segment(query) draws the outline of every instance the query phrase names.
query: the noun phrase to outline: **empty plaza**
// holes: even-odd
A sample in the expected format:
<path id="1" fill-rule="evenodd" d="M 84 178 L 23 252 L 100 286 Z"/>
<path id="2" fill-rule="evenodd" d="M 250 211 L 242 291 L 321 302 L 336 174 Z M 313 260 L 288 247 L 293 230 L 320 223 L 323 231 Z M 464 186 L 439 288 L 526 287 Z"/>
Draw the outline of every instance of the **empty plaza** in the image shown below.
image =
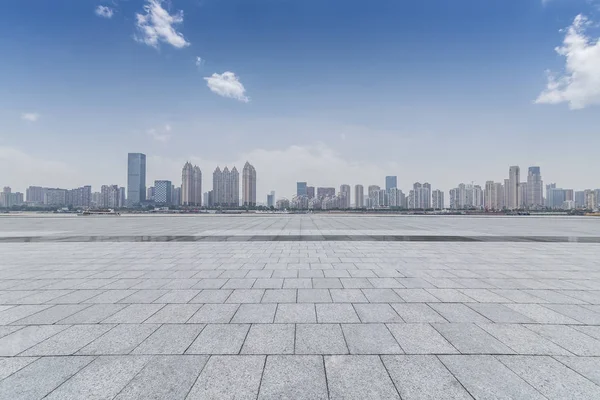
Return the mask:
<path id="1" fill-rule="evenodd" d="M 0 399 L 539 399 L 600 399 L 600 219 L 589 217 L 516 217 L 313 215 L 269 214 L 243 215 L 81 217 L 53 215 L 0 216 Z"/>

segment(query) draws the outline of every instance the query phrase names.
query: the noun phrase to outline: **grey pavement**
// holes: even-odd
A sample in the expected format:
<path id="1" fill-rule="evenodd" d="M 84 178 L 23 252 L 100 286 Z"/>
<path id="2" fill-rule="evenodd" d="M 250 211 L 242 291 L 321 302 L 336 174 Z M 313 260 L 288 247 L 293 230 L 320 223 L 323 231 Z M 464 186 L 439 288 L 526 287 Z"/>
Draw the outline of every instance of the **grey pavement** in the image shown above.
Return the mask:
<path id="1" fill-rule="evenodd" d="M 525 241 L 457 242 L 343 240 L 343 236 L 333 241 L 288 240 L 160 242 L 89 241 L 0 243 L 0 398 L 15 399 L 436 399 L 600 399 L 600 243 Z M 182 235 L 225 236 L 348 235 L 428 235 L 600 237 L 600 221 L 592 218 L 448 217 L 405 217 L 322 215 L 174 216 L 105 218 L 49 217 L 0 217 L 0 237 Z"/>

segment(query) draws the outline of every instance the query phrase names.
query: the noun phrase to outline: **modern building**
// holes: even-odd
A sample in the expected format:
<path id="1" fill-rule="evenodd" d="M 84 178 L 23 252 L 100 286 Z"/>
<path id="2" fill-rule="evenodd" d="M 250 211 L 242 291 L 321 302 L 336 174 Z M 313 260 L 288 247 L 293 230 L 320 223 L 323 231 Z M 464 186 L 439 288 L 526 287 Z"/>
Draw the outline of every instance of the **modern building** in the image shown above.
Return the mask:
<path id="1" fill-rule="evenodd" d="M 5 207 L 7 208 L 12 206 L 12 197 L 11 188 L 7 186 L 3 188 L 3 190 L 0 194 L 0 205 L 1 207 Z"/>
<path id="2" fill-rule="evenodd" d="M 501 183 L 495 183 L 496 189 L 496 204 L 497 210 L 501 210 L 505 208 L 505 202 L 504 185 Z"/>
<path id="3" fill-rule="evenodd" d="M 487 210 L 498 210 L 497 201 L 496 185 L 494 181 L 486 181 L 484 193 L 484 208 Z"/>
<path id="4" fill-rule="evenodd" d="M 275 207 L 275 191 L 271 191 L 270 194 L 267 195 L 267 207 Z"/>
<path id="5" fill-rule="evenodd" d="M 517 208 L 524 209 L 529 208 L 528 198 L 529 196 L 529 191 L 527 182 L 520 182 L 519 185 L 518 191 L 519 195 L 518 194 L 519 207 Z"/>
<path id="6" fill-rule="evenodd" d="M 119 187 L 119 199 L 118 206 L 119 208 L 123 208 L 126 207 L 126 191 L 125 187 Z"/>
<path id="7" fill-rule="evenodd" d="M 181 198 L 180 204 L 187 206 L 202 206 L 202 173 L 199 167 L 191 164 L 190 162 L 186 162 L 182 170 L 182 175 Z"/>
<path id="8" fill-rule="evenodd" d="M 146 200 L 146 155 L 141 153 L 128 153 L 128 168 L 127 191 L 127 203 L 129 207 L 140 204 Z"/>
<path id="9" fill-rule="evenodd" d="M 317 187 L 317 193 L 316 193 L 318 198 L 321 199 L 328 197 L 334 197 L 336 193 L 335 188 L 331 187 Z"/>
<path id="10" fill-rule="evenodd" d="M 29 203 L 35 203 L 42 204 L 44 201 L 44 196 L 45 188 L 37 186 L 28 186 L 30 187 L 26 189 L 26 201 Z"/>
<path id="11" fill-rule="evenodd" d="M 436 210 L 441 210 L 445 208 L 444 205 L 444 192 L 440 190 L 435 190 L 433 191 L 432 192 L 432 208 Z"/>
<path id="12" fill-rule="evenodd" d="M 235 166 L 231 171 L 226 167 L 221 171 L 218 166 L 213 173 L 213 196 L 214 206 L 229 207 L 239 207 L 239 174 Z"/>
<path id="13" fill-rule="evenodd" d="M 541 174 L 540 166 L 533 166 L 528 168 L 527 187 L 527 197 L 526 206 L 529 208 L 539 208 L 543 207 L 543 182 Z"/>
<path id="14" fill-rule="evenodd" d="M 520 205 L 519 196 L 520 172 L 519 166 L 510 166 L 509 171 L 508 188 L 504 187 L 508 192 L 508 201 L 507 208 L 512 209 L 518 209 Z"/>
<path id="15" fill-rule="evenodd" d="M 575 191 L 574 196 L 575 208 L 585 208 L 586 202 L 586 195 L 585 191 Z"/>
<path id="16" fill-rule="evenodd" d="M 484 193 L 480 185 L 466 184 L 462 183 L 450 192 L 450 209 L 483 209 L 485 204 Z"/>
<path id="17" fill-rule="evenodd" d="M 181 187 L 176 187 L 172 184 L 171 195 L 171 204 L 174 205 L 180 205 L 181 203 Z M 206 205 L 206 202 L 202 203 Z"/>
<path id="18" fill-rule="evenodd" d="M 151 186 L 147 188 L 146 195 L 146 201 L 154 201 L 155 188 L 152 186 Z"/>
<path id="19" fill-rule="evenodd" d="M 44 196 L 44 204 L 51 206 L 65 206 L 66 204 L 67 190 L 58 188 L 46 188 Z"/>
<path id="20" fill-rule="evenodd" d="M 349 209 L 351 205 L 351 190 L 350 185 L 344 184 L 339 187 L 341 188 L 340 189 L 341 203 L 339 208 L 345 209 Z"/>
<path id="21" fill-rule="evenodd" d="M 388 195 L 388 197 L 389 207 L 406 208 L 406 195 L 400 189 L 396 188 L 391 188 L 391 189 L 387 191 Z"/>
<path id="22" fill-rule="evenodd" d="M 154 203 L 161 205 L 170 205 L 172 200 L 172 182 L 168 180 L 156 180 L 154 183 L 155 192 L 154 193 Z"/>
<path id="23" fill-rule="evenodd" d="M 310 199 L 314 199 L 315 197 L 315 187 L 313 186 L 307 186 L 307 197 Z"/>
<path id="24" fill-rule="evenodd" d="M 92 195 L 91 186 L 87 185 L 89 186 L 85 186 L 69 190 L 67 192 L 65 200 L 65 205 L 74 207 L 79 208 L 89 208 L 92 203 Z"/>
<path id="25" fill-rule="evenodd" d="M 386 176 L 385 181 L 385 185 L 386 191 L 388 191 L 393 188 L 397 188 L 397 176 Z"/>
<path id="26" fill-rule="evenodd" d="M 307 189 L 307 182 L 297 182 L 297 185 L 296 196 L 308 196 Z"/>
<path id="27" fill-rule="evenodd" d="M 409 192 L 408 209 L 431 209 L 431 185 L 428 183 L 422 183 L 417 182 L 413 184 L 413 189 Z"/>
<path id="28" fill-rule="evenodd" d="M 276 203 L 275 208 L 279 210 L 283 210 L 291 208 L 290 207 L 290 201 L 287 199 L 283 198 L 276 201 Z"/>
<path id="29" fill-rule="evenodd" d="M 119 201 L 120 191 L 118 185 L 102 185 L 101 187 L 99 204 L 97 205 L 101 208 L 108 208 L 113 209 L 119 207 Z"/>
<path id="30" fill-rule="evenodd" d="M 364 190 L 363 185 L 357 184 L 354 189 L 355 195 L 355 202 L 354 204 L 355 208 L 363 208 L 365 207 L 364 202 Z"/>
<path id="31" fill-rule="evenodd" d="M 256 205 L 256 187 L 257 181 L 255 168 L 248 162 L 246 162 L 243 169 L 242 180 L 242 203 L 244 206 L 255 207 Z"/>

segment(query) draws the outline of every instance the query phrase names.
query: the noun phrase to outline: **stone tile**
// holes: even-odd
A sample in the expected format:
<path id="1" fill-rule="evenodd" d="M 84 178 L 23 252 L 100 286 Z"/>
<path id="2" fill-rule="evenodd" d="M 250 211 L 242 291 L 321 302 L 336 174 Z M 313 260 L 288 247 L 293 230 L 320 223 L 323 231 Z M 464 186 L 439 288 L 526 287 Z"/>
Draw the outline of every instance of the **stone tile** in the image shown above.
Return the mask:
<path id="1" fill-rule="evenodd" d="M 404 322 L 402 319 L 389 304 L 355 304 L 354 307 L 359 316 L 361 322 L 366 323 L 371 323 L 375 322 L 380 323 L 385 323 Z"/>
<path id="2" fill-rule="evenodd" d="M 167 304 L 157 312 L 143 322 L 146 323 L 169 324 L 181 323 L 185 323 L 200 309 L 201 305 L 199 304 Z"/>
<path id="3" fill-rule="evenodd" d="M 335 304 L 316 304 L 317 321 L 320 323 L 354 323 L 361 322 L 352 304 Z"/>
<path id="4" fill-rule="evenodd" d="M 541 400 L 545 398 L 535 389 L 495 358 L 489 355 L 473 355 L 469 356 L 461 355 L 446 355 L 439 357 L 440 359 L 471 395 L 478 399 L 486 399 Z"/>
<path id="5" fill-rule="evenodd" d="M 284 281 L 283 288 L 294 289 L 311 289 L 312 287 L 312 280 L 309 278 L 285 278 Z"/>
<path id="6" fill-rule="evenodd" d="M 0 356 L 15 356 L 21 353 L 43 341 L 57 334 L 67 328 L 67 326 L 27 326 L 22 329 L 16 331 L 4 337 L 0 338 Z"/>
<path id="7" fill-rule="evenodd" d="M 248 400 L 257 398 L 262 375 L 265 363 L 265 356 L 212 356 L 208 361 L 186 399 L 191 400 L 206 400 L 211 399 L 218 400 L 225 399 Z"/>
<path id="8" fill-rule="evenodd" d="M 190 299 L 190 303 L 224 303 L 231 294 L 233 290 L 205 290 L 207 289 L 201 291 L 198 295 L 191 300 Z"/>
<path id="9" fill-rule="evenodd" d="M 284 280 L 285 279 L 279 278 L 258 278 L 254 284 L 253 288 L 258 289 L 278 289 L 282 288 Z"/>
<path id="10" fill-rule="evenodd" d="M 223 289 L 251 289 L 254 284 L 256 279 L 255 279 L 233 278 L 228 280 L 226 284 L 223 287 Z"/>
<path id="11" fill-rule="evenodd" d="M 432 327 L 428 324 L 409 324 L 403 323 L 401 324 L 387 324 L 388 328 L 404 352 L 408 354 L 454 354 L 458 352 L 449 342 Z"/>
<path id="12" fill-rule="evenodd" d="M 116 303 L 121 300 L 135 293 L 137 290 L 126 289 L 121 290 L 108 290 L 103 293 L 84 301 L 84 303 L 99 304 L 111 304 Z"/>
<path id="13" fill-rule="evenodd" d="M 94 357 L 43 357 L 19 370 L 0 382 L 0 398 L 4 399 L 19 400 L 42 399 L 91 362 Z"/>
<path id="14" fill-rule="evenodd" d="M 23 326 L 0 326 L 0 338 L 1 338 L 10 334 L 14 332 L 23 328 Z"/>
<path id="15" fill-rule="evenodd" d="M 414 288 L 408 288 L 406 289 L 395 289 L 395 292 L 400 296 L 403 301 L 408 302 L 413 302 L 422 303 L 426 302 L 428 303 L 435 302 L 439 302 L 440 300 L 424 289 Z"/>
<path id="16" fill-rule="evenodd" d="M 439 323 L 448 322 L 443 317 L 426 304 L 420 303 L 396 303 L 391 305 L 404 321 L 408 323 Z"/>
<path id="17" fill-rule="evenodd" d="M 477 302 L 475 300 L 456 289 L 446 288 L 442 288 L 438 289 L 426 289 L 428 292 L 443 302 L 452 303 L 462 303 Z"/>
<path id="18" fill-rule="evenodd" d="M 600 386 L 600 358 L 596 357 L 578 357 L 556 356 L 558 357 L 553 357 L 568 367 Z"/>
<path id="19" fill-rule="evenodd" d="M 36 357 L 4 357 L 0 359 L 0 381 L 6 378 L 25 367 L 39 358 Z"/>
<path id="20" fill-rule="evenodd" d="M 292 324 L 254 324 L 250 329 L 241 351 L 242 354 L 291 354 L 294 352 L 295 326 Z"/>
<path id="21" fill-rule="evenodd" d="M 351 354 L 399 354 L 404 353 L 388 329 L 384 324 L 343 324 L 342 327 L 349 350 Z"/>
<path id="22" fill-rule="evenodd" d="M 581 325 L 577 326 L 573 325 L 575 326 L 571 326 L 571 328 L 575 329 L 586 334 L 586 335 L 590 336 L 595 339 L 600 340 L 600 326 L 597 325 L 593 326 L 585 326 Z"/>
<path id="23" fill-rule="evenodd" d="M 208 356 L 155 356 L 146 365 L 124 389 L 117 395 L 116 400 L 129 400 L 146 399 L 151 400 L 169 399 L 176 400 L 185 398 L 208 360 Z"/>
<path id="24" fill-rule="evenodd" d="M 354 277 L 350 278 L 340 278 L 340 281 L 345 289 L 354 289 L 373 288 L 373 286 L 366 277 Z"/>
<path id="25" fill-rule="evenodd" d="M 367 303 L 368 301 L 360 289 L 330 289 L 331 296 L 334 303 Z"/>
<path id="26" fill-rule="evenodd" d="M 119 300 L 119 303 L 128 304 L 145 303 L 149 303 L 156 302 L 157 299 L 163 296 L 169 292 L 169 290 L 140 290 L 135 293 L 125 298 Z"/>
<path id="27" fill-rule="evenodd" d="M 361 289 L 369 302 L 374 303 L 391 303 L 404 302 L 397 294 L 393 289 L 387 289 Z"/>
<path id="28" fill-rule="evenodd" d="M 104 290 L 76 290 L 68 294 L 55 298 L 47 303 L 54 304 L 77 304 L 96 296 L 104 292 Z"/>
<path id="29" fill-rule="evenodd" d="M 544 307 L 538 304 L 507 304 L 506 306 L 528 317 L 537 323 L 546 324 L 578 324 L 579 322 L 573 319 L 563 315 L 557 312 Z"/>
<path id="30" fill-rule="evenodd" d="M 348 351 L 342 330 L 339 324 L 298 324 L 296 327 L 296 333 L 295 354 L 348 354 Z"/>
<path id="31" fill-rule="evenodd" d="M 53 324 L 82 310 L 90 306 L 88 305 L 69 304 L 65 305 L 57 305 L 16 321 L 12 324 L 23 325 L 36 325 Z"/>
<path id="32" fill-rule="evenodd" d="M 229 297 L 226 302 L 229 303 L 260 303 L 265 293 L 265 289 L 235 289 Z"/>
<path id="33" fill-rule="evenodd" d="M 513 310 L 514 309 L 509 308 L 502 304 L 488 303 L 470 303 L 468 306 L 483 316 L 496 323 L 533 323 L 534 321 L 528 317 Z"/>
<path id="34" fill-rule="evenodd" d="M 275 323 L 317 323 L 316 316 L 315 305 L 306 303 L 307 304 L 278 304 L 275 319 Z"/>
<path id="35" fill-rule="evenodd" d="M 205 325 L 199 324 L 166 324 L 161 326 L 135 348 L 131 354 L 150 354 L 154 355 L 159 354 L 183 354 L 190 346 L 203 329 Z"/>
<path id="36" fill-rule="evenodd" d="M 267 358 L 258 398 L 261 399 L 304 399 L 308 400 L 319 399 L 328 399 L 328 393 L 325 375 L 324 364 L 322 358 L 318 356 L 296 356 L 274 355 Z"/>
<path id="37" fill-rule="evenodd" d="M 403 288 L 404 286 L 397 280 L 393 278 L 368 278 L 369 282 L 373 285 L 374 288 Z"/>
<path id="38" fill-rule="evenodd" d="M 128 354 L 153 333 L 160 325 L 151 324 L 125 324 L 117 326 L 85 347 L 79 350 L 78 354 L 87 355 L 101 355 Z"/>
<path id="39" fill-rule="evenodd" d="M 459 293 L 460 292 L 464 294 L 478 302 L 483 303 L 509 303 L 510 301 L 504 297 L 501 296 L 487 289 L 459 289 Z"/>
<path id="40" fill-rule="evenodd" d="M 295 289 L 266 289 L 263 297 L 261 301 L 263 303 L 296 303 L 297 293 Z"/>
<path id="41" fill-rule="evenodd" d="M 382 360 L 390 375 L 403 400 L 462 400 L 473 399 L 470 395 L 464 388 L 439 360 L 437 357 L 429 355 L 396 355 L 392 356 L 381 356 Z"/>
<path id="42" fill-rule="evenodd" d="M 491 321 L 464 304 L 456 303 L 431 303 L 428 305 L 441 315 L 447 320 L 452 323 L 486 323 Z"/>
<path id="43" fill-rule="evenodd" d="M 73 355 L 79 350 L 112 329 L 115 325 L 75 325 L 68 328 L 47 339 L 23 352 L 22 355 L 27 356 L 50 356 Z"/>
<path id="44" fill-rule="evenodd" d="M 159 297 L 153 302 L 161 304 L 178 303 L 187 303 L 201 292 L 199 291 L 201 290 L 187 289 L 185 290 L 171 290 Z"/>
<path id="45" fill-rule="evenodd" d="M 186 322 L 191 323 L 229 323 L 238 309 L 239 308 L 239 304 L 205 304 Z"/>
<path id="46" fill-rule="evenodd" d="M 124 304 L 94 304 L 87 308 L 66 318 L 56 323 L 63 324 L 93 324 L 98 323 L 117 313 L 128 306 Z"/>
<path id="47" fill-rule="evenodd" d="M 197 337 L 187 351 L 188 354 L 238 354 L 247 335 L 250 325 L 248 324 L 209 324 L 204 329 Z"/>
<path id="48" fill-rule="evenodd" d="M 571 355 L 568 351 L 528 329 L 521 325 L 511 324 L 479 324 L 480 327 L 510 348 L 514 350 L 517 354 L 529 355 Z"/>
<path id="49" fill-rule="evenodd" d="M 440 333 L 462 354 L 511 354 L 515 352 L 485 331 L 476 325 L 469 323 L 454 323 L 450 324 L 433 324 L 436 330 Z"/>
<path id="50" fill-rule="evenodd" d="M 11 308 L 0 312 L 0 325 L 7 325 L 27 317 L 34 314 L 38 313 L 51 307 L 50 305 L 18 305 Z"/>
<path id="51" fill-rule="evenodd" d="M 578 356 L 600 356 L 600 341 L 597 340 L 571 327 L 562 325 L 526 325 L 526 327 L 563 348 Z"/>
<path id="52" fill-rule="evenodd" d="M 273 323 L 277 304 L 241 304 L 238 309 L 231 322 L 234 323 Z"/>
<path id="53" fill-rule="evenodd" d="M 498 359 L 505 365 L 536 389 L 543 395 L 549 399 L 555 399 L 559 400 L 568 399 L 595 399 L 600 398 L 600 387 L 571 369 L 550 357 L 512 356 L 499 356 Z"/>
<path id="54" fill-rule="evenodd" d="M 198 283 L 193 286 L 194 289 L 220 289 L 226 284 L 227 280 L 228 279 L 201 279 Z"/>
<path id="55" fill-rule="evenodd" d="M 543 306 L 563 315 L 573 319 L 579 322 L 590 325 L 600 325 L 600 313 L 595 312 L 581 306 L 573 304 L 547 304 Z"/>
<path id="56" fill-rule="evenodd" d="M 384 366 L 379 357 L 375 356 L 358 356 L 336 355 L 336 356 L 325 356 L 325 365 L 330 399 L 354 400 L 375 399 L 401 399 L 397 391 Z"/>
<path id="57" fill-rule="evenodd" d="M 297 296 L 297 303 L 331 303 L 332 301 L 329 290 L 327 289 L 298 289 Z"/>
<path id="58" fill-rule="evenodd" d="M 55 390 L 46 398 L 49 400 L 77 400 L 84 399 L 88 400 L 105 399 L 112 399 L 125 387 L 148 362 L 150 358 L 146 356 L 108 356 L 104 357 L 99 357 L 84 368 L 78 373 Z"/>
<path id="59" fill-rule="evenodd" d="M 129 324 L 137 324 L 145 321 L 165 306 L 162 304 L 132 304 L 104 320 L 101 323 L 119 324 L 120 323 Z"/>
<path id="60" fill-rule="evenodd" d="M 343 287 L 341 283 L 339 278 L 314 278 L 312 279 L 313 283 L 313 288 L 318 289 L 340 289 Z"/>

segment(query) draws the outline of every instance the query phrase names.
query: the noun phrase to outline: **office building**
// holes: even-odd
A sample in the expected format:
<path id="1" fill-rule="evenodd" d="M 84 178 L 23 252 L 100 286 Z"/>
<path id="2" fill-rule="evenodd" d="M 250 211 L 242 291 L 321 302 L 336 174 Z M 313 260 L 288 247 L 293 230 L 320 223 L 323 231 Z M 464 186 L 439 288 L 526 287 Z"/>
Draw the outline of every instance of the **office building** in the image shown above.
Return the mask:
<path id="1" fill-rule="evenodd" d="M 505 208 L 505 200 L 504 187 L 502 183 L 495 183 L 496 197 L 496 208 L 497 210 L 501 210 Z"/>
<path id="2" fill-rule="evenodd" d="M 199 167 L 191 164 L 190 162 L 186 162 L 182 170 L 182 174 L 181 199 L 179 204 L 187 206 L 202 206 L 202 173 Z"/>
<path id="3" fill-rule="evenodd" d="M 65 205 L 70 206 L 77 208 L 90 208 L 92 201 L 92 195 L 91 186 L 88 185 L 74 189 L 68 190 L 65 199 Z"/>
<path id="4" fill-rule="evenodd" d="M 129 207 L 138 205 L 146 200 L 146 155 L 141 153 L 128 153 L 128 168 L 127 191 L 127 203 Z"/>
<path id="5" fill-rule="evenodd" d="M 274 207 L 275 205 L 275 191 L 271 191 L 270 194 L 267 195 L 267 207 Z"/>
<path id="6" fill-rule="evenodd" d="M 585 191 L 576 191 L 574 194 L 574 198 L 575 208 L 585 208 L 586 202 L 586 195 Z"/>
<path id="7" fill-rule="evenodd" d="M 393 188 L 397 188 L 397 176 L 386 176 L 385 181 L 385 187 L 386 191 L 388 191 Z"/>
<path id="8" fill-rule="evenodd" d="M 519 205 L 518 209 L 524 209 L 528 208 L 528 201 L 529 191 L 527 182 L 522 182 L 519 184 L 518 191 L 519 195 L 518 196 Z"/>
<path id="9" fill-rule="evenodd" d="M 26 190 L 26 201 L 29 203 L 35 203 L 42 204 L 44 201 L 44 196 L 45 188 L 37 186 L 29 186 Z"/>
<path id="10" fill-rule="evenodd" d="M 65 206 L 66 202 L 67 190 L 58 188 L 46 188 L 44 196 L 44 205 L 55 206 Z"/>
<path id="11" fill-rule="evenodd" d="M 484 208 L 487 210 L 498 210 L 497 201 L 496 185 L 494 181 L 486 181 L 484 193 Z"/>
<path id="12" fill-rule="evenodd" d="M 173 185 L 172 184 L 171 193 L 171 204 L 176 206 L 181 204 L 181 187 L 177 187 Z M 204 201 L 203 204 L 207 204 Z"/>
<path id="13" fill-rule="evenodd" d="M 594 190 L 587 189 L 585 192 L 586 203 L 585 208 L 589 210 L 597 210 L 599 205 L 598 190 Z"/>
<path id="14" fill-rule="evenodd" d="M 0 194 L 0 205 L 1 207 L 5 207 L 7 208 L 12 206 L 12 197 L 11 188 L 9 187 L 4 187 L 2 192 Z"/>
<path id="15" fill-rule="evenodd" d="M 100 199 L 98 206 L 101 208 L 106 208 L 113 209 L 119 207 L 119 201 L 120 191 L 118 185 L 102 185 L 100 193 L 101 194 Z"/>
<path id="16" fill-rule="evenodd" d="M 526 206 L 530 208 L 539 208 L 543 207 L 543 183 L 539 166 L 533 166 L 528 168 L 527 187 L 527 199 Z"/>
<path id="17" fill-rule="evenodd" d="M 154 201 L 155 188 L 152 186 L 151 186 L 147 188 L 146 195 L 146 201 Z"/>
<path id="18" fill-rule="evenodd" d="M 297 182 L 297 185 L 296 196 L 308 196 L 307 190 L 308 186 L 307 187 L 307 182 Z"/>
<path id="19" fill-rule="evenodd" d="M 422 183 L 417 182 L 413 184 L 413 189 L 409 193 L 408 208 L 413 209 L 431 209 L 431 185 L 428 183 Z"/>
<path id="20" fill-rule="evenodd" d="M 172 182 L 168 180 L 156 180 L 154 183 L 155 192 L 154 193 L 154 203 L 161 205 L 170 205 L 172 198 Z"/>
<path id="21" fill-rule="evenodd" d="M 222 171 L 218 166 L 213 173 L 213 198 L 214 206 L 229 207 L 239 207 L 239 174 L 235 166 L 231 171 L 226 166 Z"/>
<path id="22" fill-rule="evenodd" d="M 364 208 L 364 190 L 363 185 L 357 184 L 354 189 L 355 193 L 355 205 L 354 203 L 355 208 Z"/>
<path id="23" fill-rule="evenodd" d="M 388 203 L 389 207 L 402 208 L 406 208 L 406 195 L 400 189 L 396 188 L 391 188 L 391 189 L 387 191 L 388 197 Z"/>
<path id="24" fill-rule="evenodd" d="M 243 169 L 242 180 L 242 203 L 244 206 L 255 207 L 256 205 L 256 171 L 254 167 L 248 162 L 246 162 Z"/>
<path id="25" fill-rule="evenodd" d="M 119 208 L 123 208 L 126 207 L 126 191 L 125 187 L 119 187 L 119 197 L 118 206 Z"/>
<path id="26" fill-rule="evenodd" d="M 436 190 L 432 191 L 432 208 L 435 210 L 441 210 L 445 208 L 444 205 L 444 194 L 445 193 L 440 190 Z"/>
<path id="27" fill-rule="evenodd" d="M 313 186 L 307 186 L 307 197 L 310 199 L 314 199 L 315 197 L 315 187 Z"/>
<path id="28" fill-rule="evenodd" d="M 340 203 L 341 203 L 339 208 L 344 209 L 349 209 L 351 204 L 351 190 L 350 185 L 344 184 L 340 186 L 340 197 L 341 195 Z"/>
<path id="29" fill-rule="evenodd" d="M 508 201 L 507 208 L 512 209 L 518 209 L 520 204 L 519 199 L 520 170 L 519 166 L 510 166 L 509 171 L 508 188 L 504 187 L 508 192 Z"/>
<path id="30" fill-rule="evenodd" d="M 317 187 L 317 198 L 322 199 L 328 197 L 334 197 L 336 193 L 335 188 L 331 187 Z"/>
<path id="31" fill-rule="evenodd" d="M 504 179 L 503 190 L 504 198 L 503 202 L 504 206 L 504 208 L 509 209 L 510 199 L 509 191 L 510 183 L 509 179 Z"/>

